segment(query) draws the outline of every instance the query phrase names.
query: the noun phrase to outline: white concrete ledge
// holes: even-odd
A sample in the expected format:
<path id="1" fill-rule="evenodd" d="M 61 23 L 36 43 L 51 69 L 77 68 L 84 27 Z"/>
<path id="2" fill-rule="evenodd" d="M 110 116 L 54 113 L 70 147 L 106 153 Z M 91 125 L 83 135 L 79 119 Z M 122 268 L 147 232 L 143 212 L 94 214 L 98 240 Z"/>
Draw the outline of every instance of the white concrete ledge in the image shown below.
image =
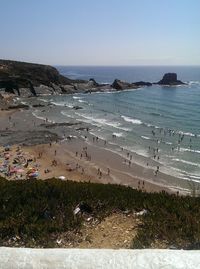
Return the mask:
<path id="1" fill-rule="evenodd" d="M 117 269 L 135 269 L 159 269 L 163 268 L 168 269 L 196 269 L 200 268 L 200 251 L 167 250 L 128 250 L 94 249 L 39 249 L 17 248 L 10 248 L 0 247 L 0 269 L 16 269 L 14 268 L 22 269 L 76 269 Z"/>

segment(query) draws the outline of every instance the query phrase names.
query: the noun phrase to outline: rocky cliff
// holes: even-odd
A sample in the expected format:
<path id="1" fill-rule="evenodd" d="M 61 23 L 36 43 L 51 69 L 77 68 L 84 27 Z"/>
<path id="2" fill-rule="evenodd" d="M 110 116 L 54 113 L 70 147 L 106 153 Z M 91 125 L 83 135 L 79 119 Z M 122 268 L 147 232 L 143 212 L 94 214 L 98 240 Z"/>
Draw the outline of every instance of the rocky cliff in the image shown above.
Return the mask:
<path id="1" fill-rule="evenodd" d="M 162 85 L 181 85 L 185 83 L 181 82 L 183 81 L 177 80 L 177 74 L 175 73 L 165 73 L 163 77 L 157 84 Z"/>
<path id="2" fill-rule="evenodd" d="M 110 85 L 98 84 L 93 78 L 88 81 L 82 80 L 73 80 L 63 76 L 59 73 L 57 69 L 51 66 L 47 65 L 14 61 L 6 60 L 0 60 L 0 89 L 7 93 L 9 93 L 21 96 L 35 96 L 43 94 L 55 94 L 72 93 L 81 92 L 102 91 L 110 89 Z"/>
<path id="3" fill-rule="evenodd" d="M 26 86 L 29 84 L 30 80 L 34 86 L 38 86 L 42 84 L 49 86 L 51 82 L 52 83 L 59 84 L 69 84 L 74 80 L 71 80 L 59 74 L 59 73 L 56 68 L 53 67 L 48 65 L 37 64 L 31 63 L 21 62 L 6 60 L 0 60 L 0 78 L 3 79 L 15 79 L 20 81 L 21 79 L 22 83 L 22 86 Z"/>
<path id="4" fill-rule="evenodd" d="M 43 90 L 45 94 L 45 86 L 50 88 L 54 91 L 59 90 L 55 87 L 67 85 L 71 85 L 73 81 L 59 74 L 56 68 L 46 65 L 37 64 L 21 62 L 6 60 L 0 60 L 0 88 L 4 88 L 6 92 L 17 94 L 19 95 L 24 94 L 24 89 L 28 89 L 28 94 L 37 95 L 37 88 L 43 87 L 42 91 Z M 64 89 L 60 88 L 59 91 L 64 91 Z"/>

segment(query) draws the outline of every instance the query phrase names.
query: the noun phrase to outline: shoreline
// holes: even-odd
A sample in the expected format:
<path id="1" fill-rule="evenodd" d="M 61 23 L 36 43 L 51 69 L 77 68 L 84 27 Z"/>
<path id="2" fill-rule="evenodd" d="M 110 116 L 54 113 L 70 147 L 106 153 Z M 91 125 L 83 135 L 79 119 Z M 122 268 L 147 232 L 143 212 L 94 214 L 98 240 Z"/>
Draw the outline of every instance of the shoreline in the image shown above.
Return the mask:
<path id="1" fill-rule="evenodd" d="M 16 134 L 16 141 L 19 136 L 17 132 L 21 129 L 32 131 L 34 138 L 41 132 L 41 137 L 31 145 L 21 145 L 22 152 L 28 152 L 29 155 L 36 159 L 36 162 L 39 166 L 39 178 L 44 179 L 63 176 L 67 179 L 78 181 L 87 181 L 103 183 L 105 184 L 112 183 L 130 186 L 134 188 L 149 192 L 160 191 L 164 190 L 170 193 L 176 193 L 177 191 L 181 194 L 188 194 L 186 188 L 179 187 L 180 180 L 160 172 L 157 176 L 155 176 L 151 167 L 146 168 L 131 161 L 131 164 L 129 168 L 128 161 L 124 163 L 125 156 L 128 151 L 124 150 L 124 156 L 112 151 L 112 145 L 104 145 L 104 141 L 99 138 L 98 142 L 93 143 L 93 136 L 86 131 L 86 124 L 80 124 L 82 131 L 75 130 L 79 125 L 76 124 L 74 129 L 74 123 L 69 126 L 65 126 L 65 138 L 61 134 L 62 130 L 57 127 L 57 129 L 52 131 L 50 127 L 50 133 L 54 133 L 52 137 L 44 137 L 45 127 L 40 125 L 45 124 L 44 120 L 38 119 L 33 116 L 30 119 L 30 111 L 17 110 L 15 114 L 12 114 L 11 121 L 8 120 L 9 114 L 7 111 L 1 111 L 0 117 L 1 125 L 1 131 L 7 127 L 11 131 L 12 135 L 8 134 L 8 140 L 12 138 L 13 132 Z M 26 142 L 27 134 L 22 132 L 21 136 Z M 15 151 L 18 144 L 22 144 L 22 142 L 16 143 L 13 140 Z M 52 166 L 52 162 L 56 158 L 57 166 Z M 43 152 L 43 157 L 38 158 L 39 152 Z M 88 160 L 84 154 L 89 155 L 92 160 Z M 46 125 L 53 127 L 52 123 L 47 122 Z M 82 149 L 87 147 L 87 153 L 82 151 Z M 98 175 L 98 169 L 100 169 L 102 175 Z M 52 172 L 45 173 L 46 168 Z M 22 114 L 24 117 L 23 122 L 21 118 Z M 73 138 L 74 134 L 76 134 L 77 138 Z M 31 136 L 27 139 L 31 140 Z M 50 134 L 45 134 L 45 136 Z M 57 140 L 57 142 L 52 142 Z"/>

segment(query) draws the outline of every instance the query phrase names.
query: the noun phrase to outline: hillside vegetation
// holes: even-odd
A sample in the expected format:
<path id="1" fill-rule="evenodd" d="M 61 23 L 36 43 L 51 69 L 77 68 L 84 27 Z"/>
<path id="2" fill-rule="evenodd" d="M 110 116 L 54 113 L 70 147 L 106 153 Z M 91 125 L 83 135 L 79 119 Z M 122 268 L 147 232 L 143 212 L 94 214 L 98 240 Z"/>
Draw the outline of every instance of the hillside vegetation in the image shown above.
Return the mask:
<path id="1" fill-rule="evenodd" d="M 38 86 L 41 84 L 49 86 L 51 83 L 60 84 L 68 84 L 72 82 L 73 81 L 69 79 L 59 74 L 59 73 L 56 68 L 52 67 L 53 66 L 39 64 L 22 62 L 6 60 L 1 60 L 0 58 L 0 79 L 4 79 L 4 81 L 11 80 L 16 82 L 16 79 L 19 85 L 20 86 L 26 86 L 26 84 L 30 81 L 34 86 Z"/>
<path id="2" fill-rule="evenodd" d="M 69 231 L 75 232 L 80 230 L 82 226 L 84 218 L 84 214 L 77 215 L 75 216 L 73 212 L 77 205 L 81 203 L 85 205 L 86 213 L 101 221 L 114 212 L 137 212 L 141 210 L 146 209 L 148 213 L 141 216 L 141 223 L 138 228 L 138 232 L 130 247 L 135 248 L 143 248 L 154 247 L 156 242 L 164 242 L 165 246 L 173 246 L 177 248 L 198 248 L 200 237 L 200 198 L 184 197 L 174 195 L 170 195 L 164 192 L 160 193 L 147 193 L 136 190 L 129 187 L 108 184 L 80 183 L 69 181 L 62 181 L 57 179 L 25 181 L 8 181 L 2 178 L 0 180 L 0 242 L 1 246 L 8 245 L 10 238 L 19 238 L 23 242 L 23 246 L 35 247 L 39 246 L 48 247 L 55 247 L 55 243 L 51 239 L 51 235 Z"/>

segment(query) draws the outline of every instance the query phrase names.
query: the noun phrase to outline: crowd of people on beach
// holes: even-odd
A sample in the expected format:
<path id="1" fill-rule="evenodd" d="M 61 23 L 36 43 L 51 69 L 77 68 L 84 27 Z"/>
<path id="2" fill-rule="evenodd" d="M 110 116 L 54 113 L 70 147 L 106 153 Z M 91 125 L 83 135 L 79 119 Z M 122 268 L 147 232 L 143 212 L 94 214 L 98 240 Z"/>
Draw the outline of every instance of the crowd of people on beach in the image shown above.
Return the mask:
<path id="1" fill-rule="evenodd" d="M 75 157 L 78 159 L 82 160 L 83 159 L 87 161 L 91 161 L 91 156 L 92 155 L 88 154 L 88 148 L 89 147 L 85 146 L 79 151 L 81 152 L 76 151 L 75 153 Z M 102 177 L 110 177 L 111 175 L 111 171 L 110 167 L 107 167 L 107 169 L 103 171 L 102 169 L 98 167 L 97 170 L 97 174 L 96 174 L 99 179 L 102 179 Z M 133 154 L 132 156 L 131 152 L 127 152 L 126 155 L 126 157 L 123 162 L 124 164 L 128 165 L 129 168 L 132 164 Z M 100 143 L 101 140 L 101 146 L 106 146 L 108 142 L 105 140 L 100 139 L 98 136 L 93 136 L 92 139 L 93 143 Z M 145 191 L 145 181 L 143 180 L 138 180 L 138 184 L 137 186 L 138 190 Z M 81 167 L 77 162 L 76 169 L 80 169 Z M 113 134 L 112 139 L 116 139 L 116 135 L 115 137 Z M 122 146 L 120 150 L 125 151 L 125 150 Z"/>
<path id="2" fill-rule="evenodd" d="M 75 153 L 75 157 L 78 158 L 80 158 L 80 160 L 84 160 L 83 159 L 87 161 L 91 161 L 92 157 L 91 159 L 91 154 L 88 154 L 88 147 L 86 146 L 84 146 L 80 152 L 80 154 L 77 150 Z M 97 175 L 99 179 L 101 179 L 103 175 L 103 173 L 101 169 L 99 168 L 97 168 Z M 85 170 L 83 167 L 82 167 L 77 163 L 76 166 L 76 170 L 80 169 L 80 167 L 83 175 Z M 99 138 L 97 137 L 93 137 L 93 142 L 98 141 L 99 141 Z M 107 170 L 107 174 L 105 175 L 110 176 L 110 169 L 108 166 Z"/>
<path id="3" fill-rule="evenodd" d="M 19 147 L 17 149 L 14 155 L 12 150 L 8 147 L 3 149 L 0 153 L 0 173 L 8 178 L 13 179 L 17 179 L 38 178 L 39 174 L 39 166 L 36 161 L 36 158 L 27 158 Z M 172 152 L 180 151 L 181 146 L 185 140 L 185 134 L 170 129 L 158 128 L 153 128 L 151 131 L 151 137 L 150 139 L 151 143 L 149 144 L 147 149 L 149 156 L 146 163 L 147 168 L 153 171 L 154 176 L 157 177 L 160 172 L 160 168 L 162 161 L 161 149 L 163 144 L 167 145 L 166 141 L 166 137 L 173 138 L 173 142 L 168 143 L 171 147 Z M 66 171 L 72 171 L 74 170 L 78 172 L 82 175 L 86 174 L 86 170 L 84 164 L 80 165 L 80 163 L 78 160 L 91 162 L 92 157 L 88 150 L 88 146 L 85 146 L 74 153 L 77 160 L 78 161 L 73 169 L 71 165 L 67 163 Z M 120 148 L 123 153 L 124 158 L 122 160 L 123 164 L 130 168 L 134 166 L 134 161 L 135 155 L 130 151 L 122 147 Z M 108 177 L 112 176 L 112 169 L 109 167 L 103 169 L 95 164 L 94 167 L 96 167 L 96 175 L 100 180 L 103 177 Z M 109 141 L 104 140 L 98 137 L 99 136 L 92 135 L 91 140 L 92 144 L 97 144 L 103 147 L 107 147 L 109 145 Z M 54 160 L 53 158 L 50 164 L 52 168 L 58 166 L 57 155 L 57 149 L 54 149 Z M 145 190 L 145 184 L 144 180 L 138 180 L 138 189 Z M 11 116 L 9 116 L 8 119 L 11 126 L 15 127 L 16 123 L 13 121 Z M 37 161 L 43 157 L 43 151 L 39 152 L 37 157 Z M 188 142 L 189 144 L 189 149 L 192 150 L 192 137 L 190 137 Z M 88 141 L 90 135 L 85 133 L 83 137 L 85 141 Z M 45 167 L 44 173 L 50 173 L 51 169 Z M 111 139 L 113 140 L 118 139 L 116 135 L 112 133 Z M 71 136 L 67 136 L 67 140 L 71 141 L 72 140 Z M 87 133 L 89 133 L 89 127 L 85 128 Z M 49 121 L 47 117 L 44 121 L 46 123 Z M 53 141 L 48 144 L 51 148 Z M 34 126 L 36 126 L 35 120 L 33 122 Z M 198 137 L 194 135 L 194 140 Z M 59 143 L 56 140 L 55 143 Z M 65 133 L 63 130 L 64 135 L 65 137 Z"/>
<path id="4" fill-rule="evenodd" d="M 162 128 L 153 128 L 151 131 L 151 136 L 150 140 L 151 142 L 148 147 L 147 150 L 149 156 L 146 163 L 146 167 L 152 171 L 154 176 L 157 177 L 160 172 L 160 166 L 162 166 L 162 145 L 167 145 L 169 148 L 171 144 L 171 152 L 175 153 L 180 151 L 182 144 L 187 143 L 190 150 L 192 150 L 192 144 L 193 140 L 191 136 L 186 139 L 185 134 L 180 132 L 176 132 L 175 130 Z M 133 156 L 134 156 L 132 152 L 122 147 L 121 149 L 124 153 L 124 157 L 123 163 L 129 167 L 132 167 L 134 164 Z M 106 146 L 109 142 L 101 139 L 97 136 L 93 135 L 92 140 L 93 143 L 98 143 L 102 140 L 101 146 Z M 141 181 L 138 181 L 138 189 L 144 189 L 145 183 L 142 179 Z M 87 154 L 84 148 L 82 153 L 79 154 L 81 159 L 84 155 L 87 159 L 88 152 Z M 100 168 L 97 169 L 97 174 L 100 179 L 102 176 L 102 172 Z M 111 139 L 117 139 L 117 135 L 113 134 Z M 110 175 L 110 168 L 107 168 L 107 175 Z M 197 139 L 197 135 L 193 135 L 193 139 Z M 173 141 L 171 142 L 166 142 L 166 140 Z M 76 157 L 78 156 L 78 152 L 76 152 Z M 165 138 L 169 137 L 169 139 Z M 90 158 L 91 160 L 91 155 Z"/>
<path id="5" fill-rule="evenodd" d="M 157 161 L 156 170 L 155 168 L 154 175 L 157 176 L 160 167 L 159 166 L 159 162 L 161 157 L 161 146 L 162 144 L 171 146 L 171 153 L 180 152 L 181 148 L 181 146 L 185 141 L 185 134 L 181 132 L 176 132 L 175 130 L 169 129 L 159 128 L 151 131 L 152 135 L 152 139 L 150 139 L 154 142 L 154 146 L 148 146 L 148 151 L 151 159 Z M 187 137 L 187 143 L 189 147 L 188 150 L 192 151 L 192 138 L 190 133 L 189 140 Z M 172 142 L 165 142 L 167 135 Z M 195 138 L 193 139 L 197 139 L 197 135 L 192 135 Z M 158 131 L 156 134 L 156 130 Z M 148 162 L 147 165 L 148 167 Z"/>
<path id="6" fill-rule="evenodd" d="M 11 180 L 24 179 L 38 178 L 39 174 L 39 164 L 36 162 L 36 158 L 31 156 L 27 153 L 22 150 L 20 146 L 14 147 L 12 147 L 8 145 L 6 146 L 1 148 L 0 153 L 0 175 L 1 175 L 6 178 Z"/>

